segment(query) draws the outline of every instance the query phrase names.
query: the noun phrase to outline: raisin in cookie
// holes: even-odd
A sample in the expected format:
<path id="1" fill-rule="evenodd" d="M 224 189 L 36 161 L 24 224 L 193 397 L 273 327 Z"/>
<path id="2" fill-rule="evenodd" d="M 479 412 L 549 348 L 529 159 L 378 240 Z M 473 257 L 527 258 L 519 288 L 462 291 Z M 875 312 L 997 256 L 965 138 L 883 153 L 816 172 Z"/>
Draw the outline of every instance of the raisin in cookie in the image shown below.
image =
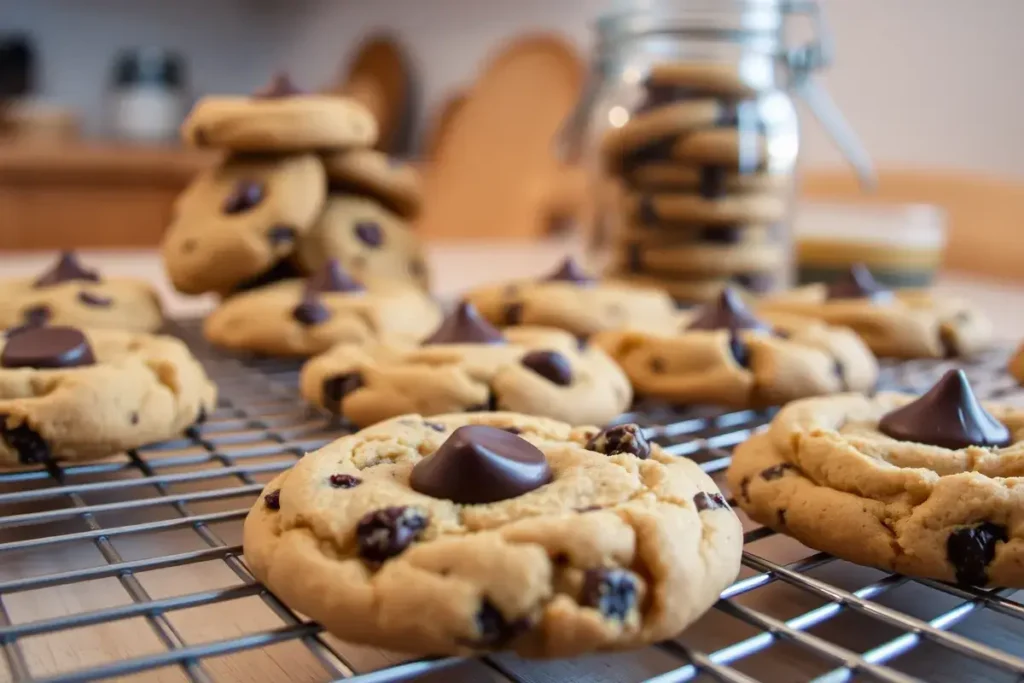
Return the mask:
<path id="1" fill-rule="evenodd" d="M 671 298 L 664 291 L 621 283 L 596 281 L 584 272 L 571 258 L 567 258 L 555 272 L 543 278 L 482 287 L 469 292 L 466 297 L 490 323 L 498 326 L 519 325 L 548 326 L 566 330 L 582 338 L 603 330 L 625 327 L 641 329 L 670 329 L 674 320 L 675 306 Z"/>
<path id="2" fill-rule="evenodd" d="M 338 343 L 362 344 L 381 339 L 402 343 L 413 343 L 428 335 L 442 318 L 437 304 L 417 289 L 387 281 L 372 281 L 365 285 L 351 277 L 334 259 L 308 279 L 289 279 L 229 298 L 210 314 L 204 324 L 204 335 L 212 344 L 237 351 L 245 351 L 268 355 L 307 356 L 323 352 Z"/>
<path id="3" fill-rule="evenodd" d="M 110 330 L 81 331 L 70 327 L 27 326 L 8 330 L 0 339 L 0 464 L 8 465 L 97 458 L 180 435 L 185 428 L 204 418 L 216 406 L 216 388 L 182 342 L 170 337 Z"/>
<path id="4" fill-rule="evenodd" d="M 407 412 L 434 414 L 460 411 L 509 410 L 558 419 L 574 424 L 607 423 L 629 407 L 632 396 L 629 382 L 612 360 L 597 347 L 581 346 L 573 335 L 553 328 L 511 327 L 500 332 L 478 316 L 471 305 L 462 303 L 420 347 L 383 344 L 373 346 L 341 345 L 307 363 L 301 374 L 301 390 L 306 399 L 363 426 Z"/>
<path id="5" fill-rule="evenodd" d="M 681 324 L 675 333 L 663 334 L 634 331 L 608 331 L 594 337 L 594 344 L 605 349 L 626 372 L 637 394 L 683 404 L 710 403 L 739 407 L 754 407 L 778 405 L 797 398 L 851 390 L 868 390 L 874 386 L 878 373 L 877 362 L 861 340 L 850 330 L 830 327 L 813 320 L 789 316 L 763 320 L 754 317 L 731 288 L 726 288 L 717 301 L 692 316 L 681 315 Z"/>
<path id="6" fill-rule="evenodd" d="M 884 357 L 911 358 L 938 358 L 970 355 L 988 346 L 992 338 L 991 321 L 964 301 L 936 296 L 925 290 L 886 291 L 876 282 L 866 268 L 857 264 L 849 273 L 829 285 L 811 285 L 764 299 L 758 306 L 759 310 L 786 312 L 817 318 L 829 323 L 849 327 L 859 334 L 876 355 Z"/>
<path id="7" fill-rule="evenodd" d="M 369 196 L 379 201 L 395 213 L 407 219 L 416 218 L 422 202 L 422 189 L 419 174 L 413 166 L 398 161 L 374 149 L 357 149 L 329 154 L 322 157 L 330 185 L 334 192 Z"/>
<path id="8" fill-rule="evenodd" d="M 793 537 L 808 546 L 854 562 L 914 576 L 921 576 L 968 585 L 1024 587 L 1024 531 L 1019 522 L 1024 503 L 1024 489 L 1018 480 L 1024 460 L 1024 411 L 999 405 L 981 406 L 961 370 L 952 370 L 921 398 L 892 394 L 869 397 L 851 394 L 798 401 L 783 408 L 766 431 L 737 447 L 727 477 L 741 507 L 756 521 Z"/>
<path id="9" fill-rule="evenodd" d="M 186 143 L 196 147 L 223 149 L 237 152 L 284 153 L 344 149 L 373 146 L 378 136 L 377 124 L 371 112 L 355 100 L 335 95 L 303 93 L 284 75 L 278 75 L 266 88 L 250 97 L 224 96 L 208 96 L 199 100 L 182 126 L 182 137 Z"/>
<path id="10" fill-rule="evenodd" d="M 107 278 L 81 264 L 72 252 L 63 252 L 53 266 L 36 278 L 17 278 L 0 281 L 0 329 L 28 325 L 52 324 L 94 328 L 118 329 L 141 332 L 150 332 L 159 329 L 163 322 L 162 308 L 158 296 L 150 284 L 142 280 L 123 278 Z"/>
<path id="11" fill-rule="evenodd" d="M 407 223 L 372 198 L 355 195 L 331 193 L 327 199 L 323 213 L 299 243 L 295 256 L 296 263 L 304 270 L 312 272 L 323 266 L 328 259 L 336 259 L 357 278 L 369 277 L 384 278 L 410 283 L 424 290 L 429 289 L 429 274 L 420 240 Z"/>
<path id="12" fill-rule="evenodd" d="M 314 154 L 275 157 L 235 156 L 201 174 L 175 202 L 173 221 L 164 237 L 162 251 L 165 267 L 172 282 L 179 291 L 188 294 L 211 292 L 226 294 L 272 270 L 292 255 L 299 237 L 308 232 L 323 210 L 327 192 L 324 166 Z"/>
<path id="13" fill-rule="evenodd" d="M 330 632 L 344 640 L 420 654 L 464 654 L 509 649 L 528 657 L 558 657 L 641 646 L 675 636 L 712 606 L 738 573 L 742 548 L 741 525 L 710 478 L 691 461 L 666 455 L 658 446 L 648 444 L 636 424 L 600 431 L 512 413 L 482 413 L 425 418 L 409 414 L 342 438 L 309 455 L 269 483 L 246 519 L 243 538 L 246 560 L 253 573 L 288 606 L 319 621 Z"/>

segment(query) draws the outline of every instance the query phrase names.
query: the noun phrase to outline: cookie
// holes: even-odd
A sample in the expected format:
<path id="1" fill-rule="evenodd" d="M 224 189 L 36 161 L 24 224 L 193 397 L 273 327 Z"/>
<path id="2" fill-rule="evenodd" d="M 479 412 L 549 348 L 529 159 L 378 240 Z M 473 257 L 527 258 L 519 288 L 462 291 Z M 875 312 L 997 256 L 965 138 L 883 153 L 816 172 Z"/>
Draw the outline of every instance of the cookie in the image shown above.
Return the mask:
<path id="1" fill-rule="evenodd" d="M 712 93 L 731 99 L 742 99 L 756 96 L 758 92 L 756 88 L 748 84 L 748 80 L 741 76 L 736 65 L 710 62 L 704 63 L 687 61 L 685 62 L 663 62 L 652 66 L 648 74 L 645 84 L 648 90 L 659 89 L 674 91 L 678 93 Z"/>
<path id="2" fill-rule="evenodd" d="M 875 359 L 858 337 L 848 330 L 828 327 L 816 321 L 791 317 L 768 321 L 755 318 L 734 290 L 726 288 L 715 302 L 691 314 L 681 314 L 679 327 L 674 333 L 650 333 L 638 331 L 607 331 L 594 336 L 593 343 L 607 351 L 626 373 L 637 395 L 656 398 L 679 404 L 711 403 L 736 407 L 758 407 L 776 405 L 798 398 L 854 389 L 869 390 L 877 381 L 878 367 Z"/>
<path id="3" fill-rule="evenodd" d="M 672 144 L 671 157 L 685 164 L 710 165 L 734 171 L 741 168 L 744 172 L 764 172 L 768 162 L 767 143 L 765 136 L 754 131 L 748 131 L 730 127 L 704 129 L 682 136 Z"/>
<path id="4" fill-rule="evenodd" d="M 881 287 L 864 266 L 856 265 L 846 275 L 830 285 L 810 285 L 766 298 L 757 305 L 760 311 L 786 312 L 820 319 L 828 323 L 849 327 L 859 334 L 876 355 L 884 357 L 909 358 L 939 358 L 971 355 L 987 347 L 992 340 L 992 324 L 987 318 L 964 301 L 936 296 L 925 290 L 889 291 Z"/>
<path id="5" fill-rule="evenodd" d="M 162 255 L 168 275 L 176 288 L 187 295 L 214 292 L 226 294 L 253 281 L 282 264 L 294 252 L 298 239 L 310 230 L 324 208 L 327 184 L 323 164 L 314 154 L 300 154 L 280 157 L 242 156 L 230 157 L 218 166 L 201 174 L 175 202 L 173 220 L 163 240 Z"/>
<path id="6" fill-rule="evenodd" d="M 441 316 L 437 305 L 422 292 L 406 285 L 384 281 L 367 281 L 365 286 L 348 275 L 338 262 L 331 260 L 318 272 L 306 280 L 290 279 L 230 297 L 209 315 L 204 324 L 204 335 L 212 344 L 229 349 L 269 355 L 308 356 L 323 352 L 338 343 L 362 344 L 380 340 L 415 342 L 429 334 L 437 325 Z"/>
<path id="7" fill-rule="evenodd" d="M 780 267 L 784 261 L 785 255 L 781 246 L 773 244 L 687 244 L 676 246 L 631 242 L 622 246 L 622 253 L 617 260 L 617 272 L 627 272 L 633 274 L 684 274 L 690 277 L 713 277 L 730 276 L 735 274 L 772 272 Z"/>
<path id="8" fill-rule="evenodd" d="M 409 219 L 417 217 L 422 201 L 422 187 L 418 172 L 410 165 L 397 161 L 374 149 L 356 149 L 323 155 L 323 160 L 327 176 L 333 192 L 346 194 L 369 195 L 403 218 Z"/>
<path id="9" fill-rule="evenodd" d="M 603 431 L 508 412 L 432 416 L 404 415 L 340 439 L 302 458 L 292 469 L 272 479 L 245 520 L 243 542 L 246 561 L 254 575 L 289 607 L 310 617 L 342 640 L 423 655 L 460 655 L 509 649 L 527 657 L 560 657 L 636 647 L 673 637 L 710 608 L 738 573 L 742 549 L 742 527 L 711 479 L 689 459 L 670 456 L 646 441 L 636 424 Z"/>
<path id="10" fill-rule="evenodd" d="M 140 332 L 154 331 L 162 327 L 163 319 L 160 301 L 153 287 L 145 281 L 127 278 L 107 278 L 81 264 L 73 252 L 63 252 L 48 270 L 35 278 L 16 278 L 0 280 L 0 329 L 15 327 L 26 324 L 48 324 L 64 326 L 115 329 Z"/>
<path id="11" fill-rule="evenodd" d="M 553 327 L 568 331 L 580 337 L 586 337 L 599 331 L 623 327 L 645 329 L 665 329 L 671 326 L 675 307 L 670 297 L 661 290 L 610 282 L 595 281 L 569 257 L 551 274 L 543 278 L 482 287 L 469 292 L 466 297 L 490 323 L 500 326 L 521 325 Z"/>
<path id="12" fill-rule="evenodd" d="M 30 326 L 9 330 L 0 337 L 0 465 L 44 463 L 56 460 L 79 460 L 103 457 L 180 435 L 185 428 L 201 420 L 216 407 L 216 389 L 182 341 L 169 337 L 113 330 L 80 330 L 70 327 Z"/>
<path id="13" fill-rule="evenodd" d="M 696 191 L 703 196 L 710 198 L 730 193 L 785 191 L 793 181 L 791 175 L 784 173 L 757 172 L 753 173 L 740 173 L 721 166 L 707 165 L 687 165 L 674 161 L 653 161 L 635 165 L 625 171 L 624 178 L 630 186 L 648 193 L 684 191 Z"/>
<path id="14" fill-rule="evenodd" d="M 422 246 L 417 236 L 403 220 L 371 198 L 346 194 L 330 194 L 327 199 L 323 213 L 299 243 L 295 256 L 296 263 L 305 271 L 312 272 L 321 267 L 330 259 L 336 259 L 357 278 L 387 278 L 410 283 L 425 290 L 429 289 L 429 275 Z"/>
<path id="15" fill-rule="evenodd" d="M 703 224 L 774 223 L 784 218 L 787 207 L 785 198 L 777 194 L 753 193 L 728 195 L 713 199 L 708 199 L 698 194 L 669 193 L 665 194 L 630 194 L 625 200 L 627 220 L 633 223 L 647 226 L 676 223 Z"/>
<path id="16" fill-rule="evenodd" d="M 632 153 L 669 138 L 674 138 L 689 131 L 715 125 L 721 118 L 726 107 L 714 99 L 694 99 L 638 109 L 627 123 L 621 127 L 610 129 L 602 141 L 602 153 L 610 163 L 617 164 Z"/>
<path id="17" fill-rule="evenodd" d="M 906 575 L 924 577 L 971 586 L 1024 587 L 1024 530 L 1018 522 L 1024 503 L 1024 489 L 1020 482 L 1024 411 L 1006 406 L 979 404 L 962 370 L 952 370 L 921 398 L 892 394 L 870 397 L 852 394 L 795 401 L 781 410 L 765 432 L 752 437 L 735 450 L 727 478 L 740 506 L 757 522 L 791 536 L 808 546 L 854 562 Z"/>
<path id="18" fill-rule="evenodd" d="M 193 147 L 221 149 L 237 152 L 254 152 L 289 153 L 347 149 L 373 146 L 377 140 L 378 128 L 372 113 L 355 100 L 335 95 L 302 93 L 284 76 L 278 76 L 263 90 L 249 97 L 225 96 L 207 96 L 198 101 L 182 126 L 182 139 Z"/>
<path id="19" fill-rule="evenodd" d="M 565 331 L 535 327 L 510 327 L 500 332 L 481 319 L 469 304 L 462 303 L 419 348 L 384 343 L 376 346 L 340 345 L 308 362 L 301 373 L 301 390 L 306 399 L 363 427 L 410 411 L 428 415 L 461 411 L 508 410 L 562 420 L 574 424 L 607 423 L 629 407 L 633 395 L 626 377 L 604 352 L 591 346 L 580 346 L 576 338 Z"/>

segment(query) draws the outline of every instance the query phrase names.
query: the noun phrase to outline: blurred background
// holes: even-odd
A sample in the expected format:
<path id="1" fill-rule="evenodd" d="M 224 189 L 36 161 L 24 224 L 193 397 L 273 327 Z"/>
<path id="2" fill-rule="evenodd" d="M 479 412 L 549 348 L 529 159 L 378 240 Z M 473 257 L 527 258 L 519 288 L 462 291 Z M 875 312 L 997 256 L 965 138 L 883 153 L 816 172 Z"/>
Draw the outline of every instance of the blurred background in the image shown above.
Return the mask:
<path id="1" fill-rule="evenodd" d="M 424 226 L 425 239 L 536 238 L 572 226 L 585 182 L 569 168 L 555 180 L 548 177 L 549 159 L 531 171 L 530 160 L 505 161 L 517 145 L 487 139 L 511 125 L 525 138 L 549 144 L 581 95 L 594 39 L 594 20 L 610 5 L 607 1 L 485 0 L 278 0 L 0 0 L 0 96 L 4 99 L 0 153 L 0 249 L 41 249 L 68 246 L 136 247 L 157 244 L 174 196 L 209 159 L 203 154 L 179 149 L 174 141 L 178 125 L 196 98 L 209 93 L 251 93 L 276 70 L 287 69 L 302 86 L 353 94 L 375 109 L 386 133 L 380 146 L 393 155 L 419 160 L 430 191 L 431 165 L 459 156 L 444 146 L 478 128 L 477 149 L 490 150 L 494 168 L 513 167 L 525 188 L 522 201 L 534 201 L 538 185 L 557 188 L 543 198 L 545 219 L 527 224 L 482 223 L 480 213 Z M 1024 23 L 1024 3 L 1019 0 L 824 0 L 835 43 L 835 63 L 819 77 L 871 156 L 879 177 L 878 192 L 865 196 L 826 131 L 802 111 L 801 196 L 820 202 L 926 204 L 939 208 L 949 231 L 946 265 L 986 275 L 1018 279 L 1024 248 L 1011 243 L 1024 208 L 1024 91 L 1017 87 L 1024 49 L 1018 30 Z M 481 185 L 514 182 L 497 172 L 493 178 L 476 175 Z"/>

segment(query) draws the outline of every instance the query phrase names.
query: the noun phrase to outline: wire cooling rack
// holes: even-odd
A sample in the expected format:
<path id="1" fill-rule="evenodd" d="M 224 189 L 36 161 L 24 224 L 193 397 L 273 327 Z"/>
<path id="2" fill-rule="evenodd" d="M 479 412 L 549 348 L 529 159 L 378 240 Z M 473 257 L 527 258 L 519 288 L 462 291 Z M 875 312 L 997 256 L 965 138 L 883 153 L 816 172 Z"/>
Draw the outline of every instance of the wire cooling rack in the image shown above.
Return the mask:
<path id="1" fill-rule="evenodd" d="M 202 341 L 195 323 L 180 323 L 172 329 L 191 345 L 221 389 L 219 408 L 185 437 L 97 462 L 33 467 L 0 474 L 0 641 L 5 665 L 2 680 L 64 682 L 106 679 L 160 681 L 322 681 L 340 679 L 375 683 L 411 679 L 438 681 L 803 681 L 1024 681 L 1024 605 L 1012 591 L 968 589 L 862 568 L 811 550 L 744 519 L 746 532 L 742 574 L 706 616 L 676 639 L 634 652 L 534 663 L 504 653 L 475 659 L 417 659 L 339 642 L 305 618 L 290 611 L 254 581 L 241 558 L 241 523 L 265 482 L 303 455 L 345 433 L 344 428 L 303 404 L 296 391 L 298 363 L 278 360 L 247 360 L 218 353 Z M 771 418 L 766 412 L 692 409 L 683 413 L 648 405 L 623 418 L 641 423 L 670 453 L 693 459 L 718 480 L 729 463 L 730 450 Z M 1005 352 L 976 359 L 966 366 L 980 394 L 1016 403 L 1024 395 L 1003 371 Z M 883 385 L 921 391 L 951 364 L 915 361 L 885 368 Z"/>

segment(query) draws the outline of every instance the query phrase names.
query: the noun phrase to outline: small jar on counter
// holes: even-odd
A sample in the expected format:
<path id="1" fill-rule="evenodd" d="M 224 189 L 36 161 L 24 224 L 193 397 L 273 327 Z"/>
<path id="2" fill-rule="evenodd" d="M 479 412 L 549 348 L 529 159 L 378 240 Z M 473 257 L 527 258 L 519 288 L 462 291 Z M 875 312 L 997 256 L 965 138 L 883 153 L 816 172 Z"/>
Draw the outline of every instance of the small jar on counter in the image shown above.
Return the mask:
<path id="1" fill-rule="evenodd" d="M 827 44 L 817 41 L 794 49 L 786 45 L 783 31 L 790 15 L 805 12 L 817 23 L 819 39 L 825 35 L 816 3 L 781 0 L 633 0 L 598 20 L 596 45 L 588 87 L 563 136 L 570 158 L 589 168 L 594 223 L 589 234 L 591 264 L 613 279 L 664 288 L 682 302 L 705 302 L 730 283 L 760 294 L 791 283 L 792 250 L 788 227 L 800 137 L 793 92 L 805 98 L 864 176 L 870 175 L 869 161 L 829 100 L 810 75 L 827 62 Z"/>

